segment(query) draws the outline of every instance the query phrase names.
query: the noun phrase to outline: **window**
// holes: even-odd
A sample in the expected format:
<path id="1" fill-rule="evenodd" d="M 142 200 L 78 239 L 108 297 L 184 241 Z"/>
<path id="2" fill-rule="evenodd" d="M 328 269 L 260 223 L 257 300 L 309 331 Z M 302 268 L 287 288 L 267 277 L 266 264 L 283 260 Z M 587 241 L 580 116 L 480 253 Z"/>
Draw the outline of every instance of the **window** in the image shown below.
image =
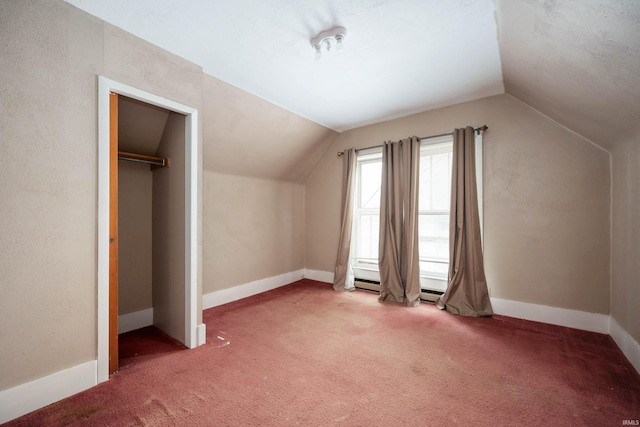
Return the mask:
<path id="1" fill-rule="evenodd" d="M 426 140 L 421 144 L 420 159 L 419 182 L 419 251 L 421 282 L 422 288 L 440 291 L 446 290 L 449 261 L 449 222 L 451 183 L 452 149 L 453 142 L 451 136 Z"/>
<path id="2" fill-rule="evenodd" d="M 453 139 L 451 135 L 429 138 L 421 140 L 419 179 L 419 244 L 420 278 L 422 290 L 441 292 L 446 291 L 449 262 L 449 226 L 452 156 Z M 380 196 L 382 168 L 382 149 L 378 148 L 358 151 L 352 242 L 352 264 L 356 278 L 379 282 L 378 259 Z M 478 194 L 478 200 L 482 200 L 481 137 L 476 140 L 476 159 Z M 482 204 L 479 203 L 481 219 L 482 225 Z"/>
<path id="3" fill-rule="evenodd" d="M 357 278 L 379 281 L 378 264 L 379 225 L 380 217 L 380 199 L 382 164 L 382 150 L 378 149 L 358 151 L 357 161 L 356 182 L 352 242 L 352 259 Z"/>

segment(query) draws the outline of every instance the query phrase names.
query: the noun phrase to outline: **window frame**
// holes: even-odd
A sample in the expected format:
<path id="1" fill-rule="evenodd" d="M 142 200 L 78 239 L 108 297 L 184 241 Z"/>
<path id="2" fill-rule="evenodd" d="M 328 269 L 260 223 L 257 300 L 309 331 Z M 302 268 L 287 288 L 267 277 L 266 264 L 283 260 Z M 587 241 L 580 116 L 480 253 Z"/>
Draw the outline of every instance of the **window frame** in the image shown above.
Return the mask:
<path id="1" fill-rule="evenodd" d="M 355 234 L 358 230 L 360 215 L 356 214 L 361 189 L 360 184 L 361 177 L 359 168 L 361 163 L 368 163 L 376 161 L 382 161 L 382 147 L 376 147 L 369 149 L 357 150 L 356 191 L 354 191 L 354 219 L 352 231 L 352 246 L 354 241 L 358 244 Z M 476 181 L 481 240 L 482 248 L 484 245 L 483 208 L 483 135 L 476 133 L 475 144 Z M 360 262 L 361 258 L 352 256 L 351 263 L 356 279 L 361 279 L 380 282 L 378 262 Z M 433 294 L 444 292 L 447 286 L 447 278 L 430 276 L 420 270 L 420 280 L 423 299 L 432 299 Z M 453 145 L 453 134 L 420 139 L 421 156 L 423 147 L 450 142 Z M 367 284 L 369 289 L 375 288 L 376 285 Z M 351 251 L 354 256 L 357 248 Z M 360 156 L 367 157 L 361 160 Z"/>
<path id="2" fill-rule="evenodd" d="M 377 163 L 382 161 L 382 147 L 373 147 L 375 148 L 360 150 L 357 152 L 356 167 L 356 190 L 354 194 L 355 199 L 353 205 L 354 206 L 351 244 L 353 245 L 355 241 L 355 247 L 352 251 L 352 267 L 356 277 L 368 280 L 380 281 L 379 273 L 378 260 L 373 258 L 360 258 L 355 256 L 358 249 L 359 242 L 357 236 L 354 240 L 354 235 L 359 229 L 362 214 L 380 214 L 380 208 L 360 208 L 359 203 L 362 189 L 361 182 L 361 171 L 360 166 L 364 164 Z"/>
<path id="3" fill-rule="evenodd" d="M 446 290 L 448 280 L 447 276 L 442 276 L 434 275 L 433 272 L 420 269 L 420 283 L 423 290 L 442 292 Z M 446 152 L 452 152 L 453 148 L 453 134 L 421 139 L 420 144 L 420 152 L 421 160 L 429 148 L 435 146 L 448 146 Z M 450 209 L 442 210 L 435 209 L 425 210 L 419 210 L 419 223 L 421 215 L 431 215 L 447 213 L 449 217 Z M 429 262 L 446 264 L 448 270 L 449 261 L 445 262 L 434 259 L 432 260 L 419 255 L 419 262 Z M 449 242 L 449 236 L 445 239 Z M 420 205 L 419 200 L 417 205 Z M 450 206 L 450 197 L 449 204 Z"/>

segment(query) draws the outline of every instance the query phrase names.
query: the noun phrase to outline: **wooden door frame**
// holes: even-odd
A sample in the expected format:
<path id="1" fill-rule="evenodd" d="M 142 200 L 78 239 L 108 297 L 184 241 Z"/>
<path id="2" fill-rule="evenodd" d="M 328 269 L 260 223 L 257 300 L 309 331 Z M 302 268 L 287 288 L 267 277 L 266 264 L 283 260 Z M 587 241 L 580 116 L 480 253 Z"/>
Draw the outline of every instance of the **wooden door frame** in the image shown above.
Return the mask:
<path id="1" fill-rule="evenodd" d="M 109 129 L 110 133 L 109 138 L 109 173 L 110 177 L 109 184 L 109 304 L 109 365 L 108 372 L 110 375 L 116 372 L 119 366 L 118 337 L 118 270 L 119 266 L 118 253 L 118 223 L 119 219 L 118 210 L 118 194 L 119 189 L 118 174 L 118 134 L 119 130 L 118 119 L 119 97 L 118 93 L 110 93 L 109 105 Z"/>
<path id="2" fill-rule="evenodd" d="M 185 273 L 185 346 L 193 348 L 204 343 L 204 325 L 197 325 L 199 255 L 198 250 L 198 238 L 201 234 L 198 219 L 198 194 L 201 187 L 201 178 L 198 172 L 199 158 L 198 135 L 198 110 L 194 108 L 169 100 L 104 77 L 99 75 L 98 80 L 98 215 L 97 248 L 98 255 L 97 270 L 97 383 L 109 380 L 109 261 L 110 161 L 109 157 L 110 139 L 109 127 L 110 123 L 109 93 L 115 93 L 185 115 Z"/>

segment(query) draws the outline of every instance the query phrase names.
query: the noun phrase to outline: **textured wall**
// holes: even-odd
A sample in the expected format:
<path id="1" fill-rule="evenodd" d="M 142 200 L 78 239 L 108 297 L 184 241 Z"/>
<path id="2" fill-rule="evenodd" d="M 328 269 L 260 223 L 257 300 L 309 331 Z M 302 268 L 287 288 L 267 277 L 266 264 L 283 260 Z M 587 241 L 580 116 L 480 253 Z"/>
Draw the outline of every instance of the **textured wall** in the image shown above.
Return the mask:
<path id="1" fill-rule="evenodd" d="M 636 138 L 617 145 L 612 152 L 613 178 L 612 215 L 612 259 L 611 314 L 616 320 L 636 341 L 640 343 L 640 312 L 639 308 L 640 296 L 640 150 L 640 133 Z"/>
<path id="2" fill-rule="evenodd" d="M 609 314 L 609 210 L 610 186 L 608 153 L 562 127 L 506 94 L 348 131 L 340 135 L 324 157 L 306 185 L 305 202 L 306 268 L 333 272 L 339 231 L 340 188 L 342 162 L 335 152 L 350 147 L 361 148 L 380 144 L 386 140 L 397 140 L 411 135 L 426 136 L 444 133 L 468 125 L 488 125 L 484 148 L 484 238 L 486 273 L 492 297 L 605 314 Z"/>
<path id="3" fill-rule="evenodd" d="M 204 164 L 205 169 L 219 173 L 304 183 L 311 173 L 314 167 L 338 134 L 322 126 L 294 114 L 253 95 L 205 74 L 203 79 L 204 99 L 204 137 L 207 155 Z"/>
<path id="4" fill-rule="evenodd" d="M 102 23 L 60 2 L 15 1 L 0 1 L 0 127 L 0 201 L 0 390 L 91 360 L 96 359 L 96 297 L 97 103 L 96 76 L 102 69 Z"/>
<path id="5" fill-rule="evenodd" d="M 200 67 L 166 51 L 152 44 L 142 40 L 108 23 L 103 23 L 104 31 L 104 75 L 109 78 L 134 87 L 201 110 L 202 92 L 202 71 Z"/>
<path id="6" fill-rule="evenodd" d="M 9 0 L 0 2 L 0 130 L 1 181 L 0 267 L 0 391 L 96 358 L 97 76 L 102 75 L 117 81 L 198 109 L 199 115 L 200 161 L 197 172 L 201 177 L 204 152 L 211 158 L 210 171 L 231 173 L 302 182 L 337 134 L 203 74 L 201 68 L 60 1 L 29 1 Z M 198 242 L 200 265 L 198 273 L 199 293 L 204 279 L 210 291 L 303 268 L 303 185 L 256 179 L 251 180 L 219 174 L 218 179 L 208 181 L 210 196 L 205 202 L 201 191 L 198 221 L 203 230 L 203 208 L 215 217 L 207 229 L 216 241 L 208 242 L 207 277 L 203 279 L 202 239 Z M 239 232 L 236 219 L 265 209 L 261 218 L 244 224 Z M 226 205 L 251 207 L 234 215 L 218 211 Z M 250 254 L 249 263 L 237 262 L 225 264 L 230 258 Z M 203 122 L 207 121 L 207 139 L 202 138 Z M 261 170 L 249 161 L 262 160 Z M 203 96 L 212 98 L 204 109 Z M 227 182 L 233 191 L 220 188 Z M 246 236 L 256 237 L 251 243 Z"/>
<path id="7" fill-rule="evenodd" d="M 204 250 L 204 274 L 203 293 L 207 293 L 264 278 L 271 277 L 304 268 L 303 195 L 303 185 L 300 184 L 220 174 L 205 170 L 204 179 L 204 215 L 205 219 L 203 232 Z"/>
<path id="8" fill-rule="evenodd" d="M 120 315 L 146 309 L 152 307 L 152 205 L 153 173 L 148 165 L 129 162 L 120 160 L 118 167 L 118 179 L 119 183 L 118 202 L 118 262 L 118 311 Z"/>
<path id="9" fill-rule="evenodd" d="M 267 102 L 210 76 L 203 75 L 204 178 L 203 205 L 204 210 L 203 237 L 203 294 L 304 268 L 303 197 L 303 183 L 336 137 L 337 133 Z"/>

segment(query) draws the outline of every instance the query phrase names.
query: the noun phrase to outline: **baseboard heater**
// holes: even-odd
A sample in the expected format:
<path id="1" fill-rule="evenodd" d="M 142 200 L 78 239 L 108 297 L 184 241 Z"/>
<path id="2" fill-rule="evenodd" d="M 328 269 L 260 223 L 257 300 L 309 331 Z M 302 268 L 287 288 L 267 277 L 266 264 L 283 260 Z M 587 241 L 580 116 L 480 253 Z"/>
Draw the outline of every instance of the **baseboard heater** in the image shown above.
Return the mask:
<path id="1" fill-rule="evenodd" d="M 356 288 L 362 290 L 379 292 L 380 282 L 372 280 L 356 278 L 354 284 Z M 424 301 L 431 302 L 436 302 L 437 300 L 443 293 L 442 291 L 438 291 L 427 289 L 421 289 L 420 299 Z"/>

